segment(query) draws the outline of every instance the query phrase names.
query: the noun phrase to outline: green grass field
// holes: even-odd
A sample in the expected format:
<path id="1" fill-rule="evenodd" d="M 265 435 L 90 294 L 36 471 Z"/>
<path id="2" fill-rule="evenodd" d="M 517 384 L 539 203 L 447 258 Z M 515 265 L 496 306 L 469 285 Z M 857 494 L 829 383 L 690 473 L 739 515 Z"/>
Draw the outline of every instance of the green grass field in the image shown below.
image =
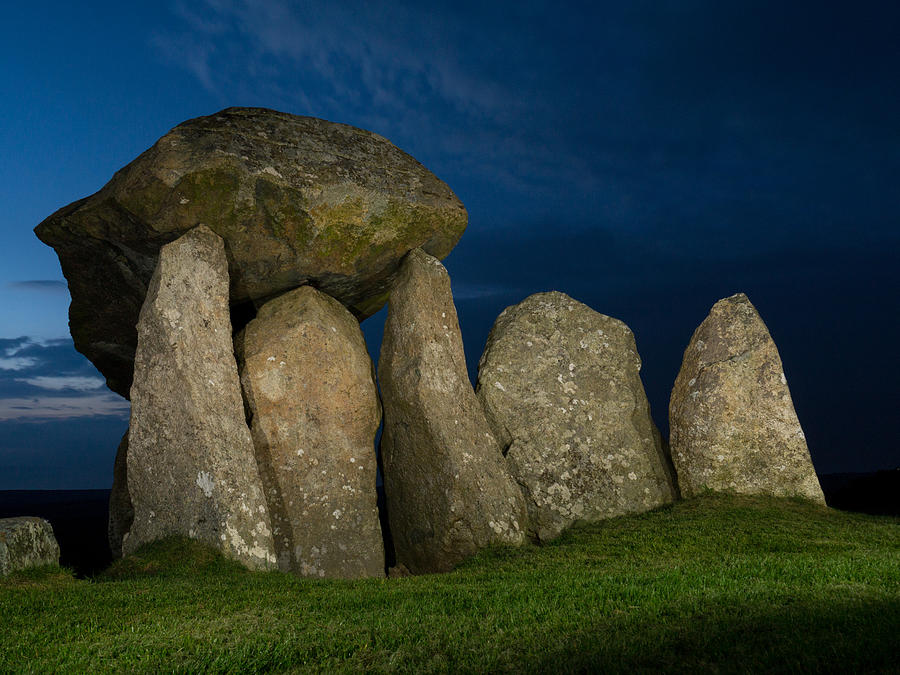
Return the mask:
<path id="1" fill-rule="evenodd" d="M 0 672 L 73 672 L 446 671 L 614 671 L 739 672 L 756 671 L 900 672 L 900 520 L 843 513 L 795 500 L 711 496 L 634 517 L 625 517 L 575 529 L 547 546 L 488 550 L 450 574 L 348 582 L 306 580 L 275 572 L 253 574 L 188 540 L 173 540 L 149 546 L 91 581 L 78 580 L 59 568 L 32 571 L 0 581 Z"/>

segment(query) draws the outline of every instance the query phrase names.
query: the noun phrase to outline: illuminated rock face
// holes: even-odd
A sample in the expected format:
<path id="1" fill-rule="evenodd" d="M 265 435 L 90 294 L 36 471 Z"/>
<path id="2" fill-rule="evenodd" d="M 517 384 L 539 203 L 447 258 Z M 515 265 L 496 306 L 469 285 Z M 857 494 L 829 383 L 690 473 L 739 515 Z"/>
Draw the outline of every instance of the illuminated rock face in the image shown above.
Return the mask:
<path id="1" fill-rule="evenodd" d="M 783 496 L 801 496 L 824 504 L 824 499 L 792 401 L 778 350 L 759 314 L 744 293 L 718 301 L 694 334 L 685 352 L 683 362 L 672 392 L 669 411 L 672 456 L 682 494 L 688 498 L 707 490 Z"/>
<path id="2" fill-rule="evenodd" d="M 135 325 L 162 246 L 202 223 L 224 238 L 230 275 L 230 304 L 258 306 L 286 290 L 309 284 L 338 299 L 359 319 L 372 315 L 384 304 L 401 258 L 416 246 L 441 259 L 451 251 L 467 225 L 467 212 L 449 187 L 410 156 L 376 134 L 342 124 L 255 108 L 232 108 L 181 123 L 120 171 L 98 192 L 58 210 L 34 229 L 38 237 L 56 250 L 71 294 L 70 329 L 77 349 L 96 365 L 113 391 L 128 397 L 137 337 Z"/>
<path id="3" fill-rule="evenodd" d="M 650 509 L 675 500 L 673 478 L 639 375 L 641 364 L 632 332 L 623 322 L 599 313 L 561 292 L 538 293 L 507 309 L 496 319 L 479 365 L 477 393 L 496 437 L 505 449 L 509 469 L 526 496 L 529 533 L 541 540 L 551 539 L 575 522 L 596 520 Z"/>
<path id="4" fill-rule="evenodd" d="M 228 300 L 228 273 L 223 240 L 203 225 L 163 247 L 140 314 L 127 453 L 127 486 L 134 512 L 131 526 L 121 545 L 126 556 L 144 543 L 175 534 L 197 539 L 221 549 L 224 554 L 258 570 L 276 565 L 269 517 L 245 416 L 233 346 Z"/>
<path id="5" fill-rule="evenodd" d="M 521 492 L 506 470 L 501 451 L 469 382 L 458 321 L 446 269 L 437 259 L 420 250 L 413 250 L 404 260 L 390 300 L 379 365 L 385 420 L 381 446 L 388 514 L 398 560 L 414 573 L 447 571 L 471 554 L 492 543 L 519 544 L 525 540 L 525 509 Z"/>
<path id="6" fill-rule="evenodd" d="M 376 459 L 373 440 L 381 419 L 381 409 L 374 378 L 374 371 L 358 321 L 336 300 L 308 286 L 292 290 L 262 306 L 258 314 L 235 339 L 244 394 L 252 420 L 251 430 L 261 477 L 271 515 L 275 548 L 280 569 L 305 576 L 353 578 L 385 575 L 385 556 L 376 498 Z"/>

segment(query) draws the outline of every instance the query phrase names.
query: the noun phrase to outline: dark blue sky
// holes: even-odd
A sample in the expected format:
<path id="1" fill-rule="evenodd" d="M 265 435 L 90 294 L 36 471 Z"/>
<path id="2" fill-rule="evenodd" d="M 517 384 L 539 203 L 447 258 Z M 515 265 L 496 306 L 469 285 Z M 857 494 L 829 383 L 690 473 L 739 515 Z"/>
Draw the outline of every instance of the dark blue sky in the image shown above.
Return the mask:
<path id="1" fill-rule="evenodd" d="M 349 123 L 380 133 L 420 160 L 453 188 L 470 210 L 469 229 L 446 263 L 451 272 L 472 375 L 491 324 L 500 310 L 534 292 L 555 288 L 629 324 L 635 332 L 653 413 L 664 430 L 668 396 L 684 347 L 714 301 L 738 291 L 749 293 L 779 346 L 793 397 L 819 473 L 872 470 L 900 466 L 896 434 L 900 289 L 900 4 L 893 2 L 650 1 L 571 3 L 344 3 L 273 0 L 198 0 L 167 2 L 16 3 L 5 10 L 0 35 L 0 377 L 0 489 L 108 487 L 117 440 L 127 424 L 127 403 L 105 390 L 95 370 L 73 350 L 66 329 L 67 294 L 55 254 L 35 238 L 31 229 L 56 208 L 98 190 L 113 174 L 180 121 L 233 105 L 262 106 Z M 376 354 L 383 313 L 363 324 Z"/>

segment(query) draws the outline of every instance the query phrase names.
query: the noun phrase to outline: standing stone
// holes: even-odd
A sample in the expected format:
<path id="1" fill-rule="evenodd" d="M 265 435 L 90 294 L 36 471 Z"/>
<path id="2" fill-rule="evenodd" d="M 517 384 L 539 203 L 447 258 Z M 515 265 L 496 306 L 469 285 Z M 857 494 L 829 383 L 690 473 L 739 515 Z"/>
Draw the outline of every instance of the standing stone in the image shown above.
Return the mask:
<path id="1" fill-rule="evenodd" d="M 761 493 L 782 496 L 802 496 L 824 504 L 824 499 L 793 404 L 777 348 L 759 314 L 745 294 L 737 294 L 716 303 L 691 339 L 673 389 L 669 409 L 672 455 L 682 493 L 688 498 L 708 490 L 753 494 Z"/>
<path id="2" fill-rule="evenodd" d="M 245 421 L 229 317 L 227 264 L 222 240 L 202 224 L 163 248 L 139 318 L 127 460 L 128 488 L 134 508 L 133 526 L 123 540 L 123 554 L 129 554 L 144 543 L 177 533 L 219 547 L 225 554 L 253 568 L 274 567 L 275 559 L 268 513 L 255 460 L 251 435 Z"/>
<path id="3" fill-rule="evenodd" d="M 468 380 L 461 336 L 446 269 L 433 257 L 416 248 L 406 256 L 390 299 L 379 365 L 385 417 L 381 448 L 389 519 L 398 561 L 414 573 L 446 571 L 481 548 L 493 543 L 519 544 L 524 541 L 525 510 L 522 495 L 505 468 L 501 451 Z"/>
<path id="4" fill-rule="evenodd" d="M 358 321 L 338 301 L 306 285 L 267 302 L 236 340 L 243 388 L 252 417 L 251 432 L 271 518 L 279 568 L 306 576 L 353 578 L 384 575 L 384 549 L 377 506 L 374 438 L 382 416 L 374 378 L 374 371 Z"/>
<path id="5" fill-rule="evenodd" d="M 14 571 L 40 566 L 58 565 L 60 552 L 50 523 L 39 517 L 18 517 L 0 520 L 0 578 Z"/>
<path id="6" fill-rule="evenodd" d="M 114 559 L 122 558 L 122 542 L 125 535 L 130 529 L 134 518 L 134 511 L 128 489 L 127 468 L 128 433 L 127 430 L 118 447 L 113 468 L 113 480 L 109 503 L 108 538 L 111 553 Z"/>
<path id="7" fill-rule="evenodd" d="M 632 331 L 620 321 L 597 312 L 561 292 L 538 293 L 503 311 L 493 326 L 479 365 L 477 392 L 493 431 L 505 449 L 510 471 L 525 493 L 531 534 L 541 540 L 551 539 L 576 521 L 592 521 L 624 514 L 640 512 L 674 501 L 676 495 L 671 474 L 639 375 L 641 365 Z"/>

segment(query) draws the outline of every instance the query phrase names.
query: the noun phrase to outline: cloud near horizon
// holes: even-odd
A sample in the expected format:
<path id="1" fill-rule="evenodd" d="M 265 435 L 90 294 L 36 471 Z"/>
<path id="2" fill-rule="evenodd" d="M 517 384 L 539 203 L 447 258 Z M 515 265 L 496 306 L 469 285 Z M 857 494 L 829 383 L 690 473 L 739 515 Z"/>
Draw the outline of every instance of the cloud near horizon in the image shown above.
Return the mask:
<path id="1" fill-rule="evenodd" d="M 75 376 L 69 375 L 67 376 L 39 376 L 31 378 L 23 378 L 16 380 L 37 387 L 57 391 L 61 391 L 69 389 L 77 391 L 90 391 L 100 389 L 105 383 L 103 379 L 99 377 L 95 377 Z"/>
<path id="2" fill-rule="evenodd" d="M 110 392 L 75 396 L 49 396 L 33 398 L 0 398 L 0 421 L 39 421 L 66 420 L 76 418 L 109 416 L 125 420 L 129 419 L 130 403 Z"/>
<path id="3" fill-rule="evenodd" d="M 105 388 L 105 381 L 85 358 L 76 352 L 70 338 L 43 341 L 28 337 L 0 338 L 0 421 L 53 420 L 108 416 L 126 419 L 131 406 L 128 402 Z"/>
<path id="4" fill-rule="evenodd" d="M 58 294 L 66 294 L 68 290 L 67 282 L 63 280 L 24 280 L 8 282 L 6 286 L 9 290 L 16 291 L 29 291 Z"/>
<path id="5" fill-rule="evenodd" d="M 36 363 L 35 359 L 31 357 L 17 357 L 9 354 L 5 357 L 0 357 L 0 370 L 10 370 L 15 371 L 22 370 L 34 366 Z"/>

